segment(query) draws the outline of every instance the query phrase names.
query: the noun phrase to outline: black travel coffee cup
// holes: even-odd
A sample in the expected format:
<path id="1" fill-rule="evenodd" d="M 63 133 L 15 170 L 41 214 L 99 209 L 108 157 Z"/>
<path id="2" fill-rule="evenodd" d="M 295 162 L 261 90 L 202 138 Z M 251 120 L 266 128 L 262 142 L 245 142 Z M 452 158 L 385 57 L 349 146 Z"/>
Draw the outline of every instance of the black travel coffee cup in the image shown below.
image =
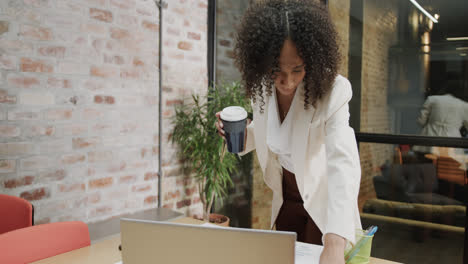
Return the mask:
<path id="1" fill-rule="evenodd" d="M 220 118 L 223 123 L 223 129 L 225 133 L 226 142 L 228 147 L 228 151 L 232 153 L 236 153 L 243 152 L 244 150 L 245 131 L 247 120 L 247 113 L 243 107 L 237 106 L 230 106 L 223 109 L 220 115 Z"/>

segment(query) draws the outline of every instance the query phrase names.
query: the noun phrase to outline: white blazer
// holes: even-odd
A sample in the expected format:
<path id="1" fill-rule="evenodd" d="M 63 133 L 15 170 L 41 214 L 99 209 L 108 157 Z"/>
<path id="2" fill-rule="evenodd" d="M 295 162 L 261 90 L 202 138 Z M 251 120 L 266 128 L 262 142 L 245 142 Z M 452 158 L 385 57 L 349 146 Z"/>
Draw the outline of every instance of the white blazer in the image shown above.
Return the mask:
<path id="1" fill-rule="evenodd" d="M 318 102 L 316 107 L 309 106 L 308 110 L 304 110 L 304 96 L 303 91 L 298 91 L 299 100 L 296 100 L 297 113 L 294 117 L 292 139 L 291 154 L 294 165 L 296 181 L 306 210 L 323 234 L 332 233 L 339 235 L 354 243 L 355 239 L 355 230 L 361 227 L 359 212 L 357 204 L 361 173 L 358 150 L 353 129 L 349 125 L 349 110 L 348 103 L 352 96 L 351 86 L 348 80 L 339 74 L 335 80 L 331 92 Z M 282 191 L 282 171 L 278 161 L 277 155 L 270 151 L 266 143 L 266 131 L 269 99 L 265 96 L 264 112 L 260 113 L 259 102 L 253 105 L 253 120 L 247 128 L 247 137 L 246 148 L 242 155 L 256 149 L 257 156 L 263 173 L 265 183 L 272 189 L 273 195 L 271 221 L 271 227 L 273 227 L 283 202 Z"/>
<path id="2" fill-rule="evenodd" d="M 418 121 L 423 127 L 422 134 L 429 136 L 458 137 L 461 137 L 460 131 L 461 125 L 468 129 L 468 103 L 449 94 L 441 95 L 429 96 L 426 100 L 422 108 Z"/>

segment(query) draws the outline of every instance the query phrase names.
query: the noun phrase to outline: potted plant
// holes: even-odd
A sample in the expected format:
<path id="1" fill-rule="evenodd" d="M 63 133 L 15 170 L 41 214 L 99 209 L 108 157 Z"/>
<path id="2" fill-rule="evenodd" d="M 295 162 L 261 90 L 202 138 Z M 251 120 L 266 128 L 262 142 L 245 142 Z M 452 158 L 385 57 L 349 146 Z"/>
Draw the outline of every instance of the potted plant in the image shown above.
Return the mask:
<path id="1" fill-rule="evenodd" d="M 175 114 L 172 120 L 174 126 L 171 137 L 172 142 L 179 146 L 179 155 L 181 156 L 185 169 L 192 173 L 196 180 L 201 201 L 203 205 L 203 220 L 218 223 L 221 221 L 212 218 L 224 218 L 214 214 L 210 215 L 211 209 L 216 199 L 221 202 L 224 197 L 226 197 L 228 187 L 233 185 L 230 175 L 235 170 L 238 163 L 237 156 L 228 152 L 225 142 L 216 132 L 215 122 L 217 121 L 215 113 L 222 110 L 225 107 L 235 105 L 244 107 L 247 112 L 251 112 L 250 100 L 245 96 L 243 87 L 237 82 L 218 85 L 216 89 L 210 89 L 205 95 L 193 94 L 189 100 L 185 100 L 184 103 L 175 107 Z M 226 221 L 229 221 L 228 217 L 224 217 Z"/>

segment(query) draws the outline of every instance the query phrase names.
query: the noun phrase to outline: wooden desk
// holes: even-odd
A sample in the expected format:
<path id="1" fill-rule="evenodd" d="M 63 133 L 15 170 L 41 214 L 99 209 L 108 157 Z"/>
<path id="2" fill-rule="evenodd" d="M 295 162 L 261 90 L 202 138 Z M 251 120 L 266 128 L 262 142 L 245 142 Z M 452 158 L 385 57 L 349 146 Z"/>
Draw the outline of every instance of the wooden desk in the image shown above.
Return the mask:
<path id="1" fill-rule="evenodd" d="M 121 255 L 118 247 L 120 244 L 120 233 L 101 240 L 87 247 L 72 251 L 49 258 L 34 262 L 34 264 L 113 264 L 121 260 Z M 204 222 L 191 218 L 184 217 L 172 221 L 174 222 L 188 224 L 200 224 Z M 371 258 L 370 264 L 398 264 L 395 262 L 375 258 Z"/>

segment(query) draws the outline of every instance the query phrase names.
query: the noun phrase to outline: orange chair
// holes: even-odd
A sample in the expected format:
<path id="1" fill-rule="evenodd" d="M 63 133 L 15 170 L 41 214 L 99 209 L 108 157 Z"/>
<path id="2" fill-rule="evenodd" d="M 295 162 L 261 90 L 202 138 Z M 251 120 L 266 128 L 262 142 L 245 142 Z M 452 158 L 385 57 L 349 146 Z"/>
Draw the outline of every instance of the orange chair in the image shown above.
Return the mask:
<path id="1" fill-rule="evenodd" d="M 29 263 L 70 251 L 76 249 L 82 248 L 90 245 L 90 238 L 88 228 L 86 224 L 79 221 L 73 222 L 60 222 L 45 224 L 19 229 L 6 233 L 0 235 L 0 263 L 17 264 Z"/>
<path id="2" fill-rule="evenodd" d="M 0 194 L 0 234 L 21 228 L 28 227 L 33 225 L 33 206 L 27 200 L 14 196 Z"/>
<path id="3" fill-rule="evenodd" d="M 466 171 L 462 169 L 460 169 L 460 163 L 454 159 L 450 157 L 441 157 L 443 156 L 439 157 L 438 158 L 436 162 L 437 164 L 437 175 L 439 179 L 442 179 L 452 183 L 455 183 L 460 185 L 463 186 L 468 183 L 466 175 Z"/>

